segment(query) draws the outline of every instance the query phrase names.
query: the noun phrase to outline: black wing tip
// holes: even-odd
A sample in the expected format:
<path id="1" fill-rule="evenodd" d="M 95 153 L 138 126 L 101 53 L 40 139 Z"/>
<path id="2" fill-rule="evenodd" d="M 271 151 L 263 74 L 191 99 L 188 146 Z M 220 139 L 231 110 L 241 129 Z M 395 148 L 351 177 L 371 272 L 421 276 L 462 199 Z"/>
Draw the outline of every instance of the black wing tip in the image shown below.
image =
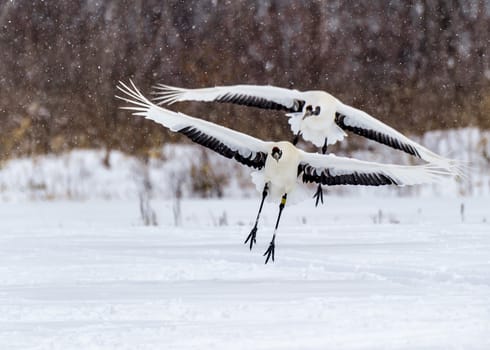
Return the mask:
<path id="1" fill-rule="evenodd" d="M 374 172 L 367 173 L 359 172 L 353 172 L 349 174 L 337 175 L 333 175 L 328 168 L 327 168 L 318 173 L 317 169 L 307 164 L 300 164 L 298 167 L 298 176 L 302 176 L 303 183 L 315 183 L 328 186 L 343 185 L 381 186 L 384 185 L 401 185 L 394 178 L 385 174 Z"/>
<path id="2" fill-rule="evenodd" d="M 346 116 L 336 111 L 335 122 L 338 126 L 344 130 L 352 132 L 360 136 L 362 136 L 374 141 L 404 152 L 418 158 L 422 158 L 420 154 L 416 148 L 412 145 L 402 142 L 390 136 L 371 129 L 367 129 L 359 127 L 348 125 L 345 122 Z"/>
<path id="3" fill-rule="evenodd" d="M 263 109 L 284 111 L 287 112 L 297 112 L 301 111 L 306 101 L 299 100 L 295 100 L 292 107 L 288 107 L 282 104 L 266 99 L 266 98 L 239 93 L 231 93 L 229 92 L 225 94 L 214 99 L 214 102 L 223 103 L 230 103 L 234 104 L 260 108 Z"/>
<path id="4" fill-rule="evenodd" d="M 192 126 L 187 126 L 177 131 L 183 134 L 193 141 L 205 147 L 210 149 L 223 156 L 229 159 L 235 159 L 240 163 L 259 170 L 264 167 L 267 154 L 262 152 L 253 152 L 247 157 L 243 156 L 237 151 L 233 150 L 221 141 L 214 137 L 206 134 Z"/>

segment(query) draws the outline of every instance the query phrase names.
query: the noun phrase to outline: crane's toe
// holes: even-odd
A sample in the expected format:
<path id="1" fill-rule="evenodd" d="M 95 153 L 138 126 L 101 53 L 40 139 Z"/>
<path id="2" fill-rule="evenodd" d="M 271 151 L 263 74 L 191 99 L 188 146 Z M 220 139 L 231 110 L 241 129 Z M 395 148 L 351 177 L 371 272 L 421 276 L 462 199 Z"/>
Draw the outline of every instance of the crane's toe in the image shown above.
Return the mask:
<path id="1" fill-rule="evenodd" d="M 266 257 L 265 263 L 266 265 L 271 258 L 274 263 L 274 259 L 275 245 L 274 241 L 271 241 L 269 246 L 265 253 L 264 252 L 263 256 L 267 256 Z"/>
<path id="2" fill-rule="evenodd" d="M 322 185 L 318 185 L 317 191 L 316 192 L 313 197 L 314 199 L 315 197 L 316 201 L 315 206 L 318 206 L 319 202 L 324 203 L 323 196 L 323 190 Z"/>
<path id="3" fill-rule="evenodd" d="M 244 243 L 245 244 L 250 241 L 249 245 L 250 249 L 251 250 L 253 246 L 256 242 L 257 225 L 255 225 L 248 236 L 247 237 Z"/>

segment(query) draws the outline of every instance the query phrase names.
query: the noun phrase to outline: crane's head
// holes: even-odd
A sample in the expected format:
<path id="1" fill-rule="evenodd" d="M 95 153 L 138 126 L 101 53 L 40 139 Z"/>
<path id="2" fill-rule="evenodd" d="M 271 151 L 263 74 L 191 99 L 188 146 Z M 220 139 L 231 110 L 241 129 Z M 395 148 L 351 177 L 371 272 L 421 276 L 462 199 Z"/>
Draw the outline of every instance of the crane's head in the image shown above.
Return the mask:
<path id="1" fill-rule="evenodd" d="M 272 148 L 271 155 L 277 162 L 281 158 L 282 154 L 282 150 L 279 147 L 275 146 Z"/>
<path id="2" fill-rule="evenodd" d="M 314 116 L 318 116 L 323 115 L 323 116 L 334 115 L 337 102 L 336 98 L 324 91 L 308 91 L 304 93 L 305 98 L 304 117 Z"/>

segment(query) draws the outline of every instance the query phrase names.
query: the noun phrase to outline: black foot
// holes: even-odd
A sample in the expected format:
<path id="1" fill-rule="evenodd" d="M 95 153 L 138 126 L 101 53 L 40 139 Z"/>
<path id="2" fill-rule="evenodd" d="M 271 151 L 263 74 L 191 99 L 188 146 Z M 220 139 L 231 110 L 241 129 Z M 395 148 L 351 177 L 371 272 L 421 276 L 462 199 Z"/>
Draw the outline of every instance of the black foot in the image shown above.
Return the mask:
<path id="1" fill-rule="evenodd" d="M 323 190 L 321 184 L 320 186 L 319 184 L 316 192 L 313 197 L 314 199 L 315 197 L 316 201 L 315 206 L 319 206 L 318 205 L 321 200 L 322 205 L 324 203 L 323 198 Z"/>
<path id="2" fill-rule="evenodd" d="M 254 243 L 255 245 L 256 241 L 257 226 L 255 225 L 248 236 L 247 237 L 244 243 L 245 245 L 250 239 L 250 251 L 252 248 Z"/>
<path id="3" fill-rule="evenodd" d="M 274 238 L 270 243 L 269 247 L 263 255 L 264 256 L 266 256 L 265 264 L 267 264 L 269 260 L 270 259 L 272 258 L 273 263 L 274 261 L 274 255 L 275 247 Z"/>
<path id="4" fill-rule="evenodd" d="M 292 145 L 296 145 L 298 143 L 299 139 L 299 134 L 296 134 L 294 138 L 292 143 L 294 144 Z"/>

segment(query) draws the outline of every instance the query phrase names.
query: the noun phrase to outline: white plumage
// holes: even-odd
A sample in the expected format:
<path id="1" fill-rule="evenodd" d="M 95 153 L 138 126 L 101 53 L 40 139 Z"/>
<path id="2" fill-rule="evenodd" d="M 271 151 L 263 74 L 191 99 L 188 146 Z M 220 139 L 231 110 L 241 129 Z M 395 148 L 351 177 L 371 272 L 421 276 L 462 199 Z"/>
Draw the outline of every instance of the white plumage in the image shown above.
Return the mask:
<path id="1" fill-rule="evenodd" d="M 298 135 L 320 147 L 335 143 L 342 140 L 346 135 L 345 131 L 349 131 L 410 154 L 423 160 L 435 164 L 456 174 L 460 173 L 458 162 L 438 155 L 373 117 L 365 112 L 345 104 L 327 92 L 321 91 L 301 91 L 270 86 L 244 85 L 223 86 L 207 88 L 187 89 L 160 84 L 156 88 L 155 93 L 158 104 L 170 104 L 183 101 L 211 101 L 225 103 L 231 103 L 268 109 L 283 110 L 289 118 L 289 123 L 294 134 Z"/>
<path id="2" fill-rule="evenodd" d="M 134 105 L 122 108 L 133 110 L 135 115 L 139 115 L 163 125 L 173 131 L 184 133 L 196 142 L 228 157 L 264 172 L 271 185 L 280 189 L 279 193 L 288 193 L 295 189 L 291 184 L 291 178 L 298 179 L 298 166 L 310 168 L 313 176 L 320 177 L 322 173 L 328 172 L 328 178 L 332 179 L 337 176 L 359 174 L 377 174 L 391 178 L 396 185 L 412 185 L 437 181 L 440 175 L 450 175 L 450 172 L 438 168 L 432 165 L 406 166 L 376 163 L 335 156 L 331 154 L 325 155 L 305 152 L 286 141 L 278 142 L 264 141 L 219 125 L 178 112 L 174 112 L 156 105 L 150 101 L 133 85 L 132 88 L 122 83 L 117 87 L 129 97 L 117 97 Z M 375 180 L 363 182 L 355 179 L 343 179 L 336 183 L 328 183 L 332 185 L 380 185 L 385 184 Z M 278 147 L 282 152 L 282 158 L 277 162 L 269 156 L 274 147 Z M 322 179 L 316 178 L 308 182 L 320 183 Z"/>
<path id="3" fill-rule="evenodd" d="M 450 175 L 449 171 L 431 165 L 405 166 L 375 163 L 328 155 L 315 154 L 302 151 L 289 142 L 284 141 L 278 142 L 264 141 L 210 122 L 157 106 L 148 100 L 131 81 L 131 87 L 121 82 L 118 88 L 126 96 L 116 96 L 132 105 L 122 108 L 130 110 L 135 114 L 154 121 L 176 132 L 182 133 L 195 142 L 213 150 L 218 153 L 257 170 L 253 177 L 258 190 L 263 192 L 261 207 L 264 199 L 268 196 L 272 199 L 282 198 L 276 228 L 287 198 L 293 201 L 303 198 L 305 184 L 311 182 L 329 186 L 336 185 L 368 185 L 372 186 L 387 185 L 412 185 L 438 181 L 442 175 Z M 267 253 L 267 262 L 271 256 L 274 260 L 274 248 L 275 232 Z M 251 248 L 255 240 L 255 236 L 259 216 L 257 216 L 256 225 L 249 236 Z"/>

